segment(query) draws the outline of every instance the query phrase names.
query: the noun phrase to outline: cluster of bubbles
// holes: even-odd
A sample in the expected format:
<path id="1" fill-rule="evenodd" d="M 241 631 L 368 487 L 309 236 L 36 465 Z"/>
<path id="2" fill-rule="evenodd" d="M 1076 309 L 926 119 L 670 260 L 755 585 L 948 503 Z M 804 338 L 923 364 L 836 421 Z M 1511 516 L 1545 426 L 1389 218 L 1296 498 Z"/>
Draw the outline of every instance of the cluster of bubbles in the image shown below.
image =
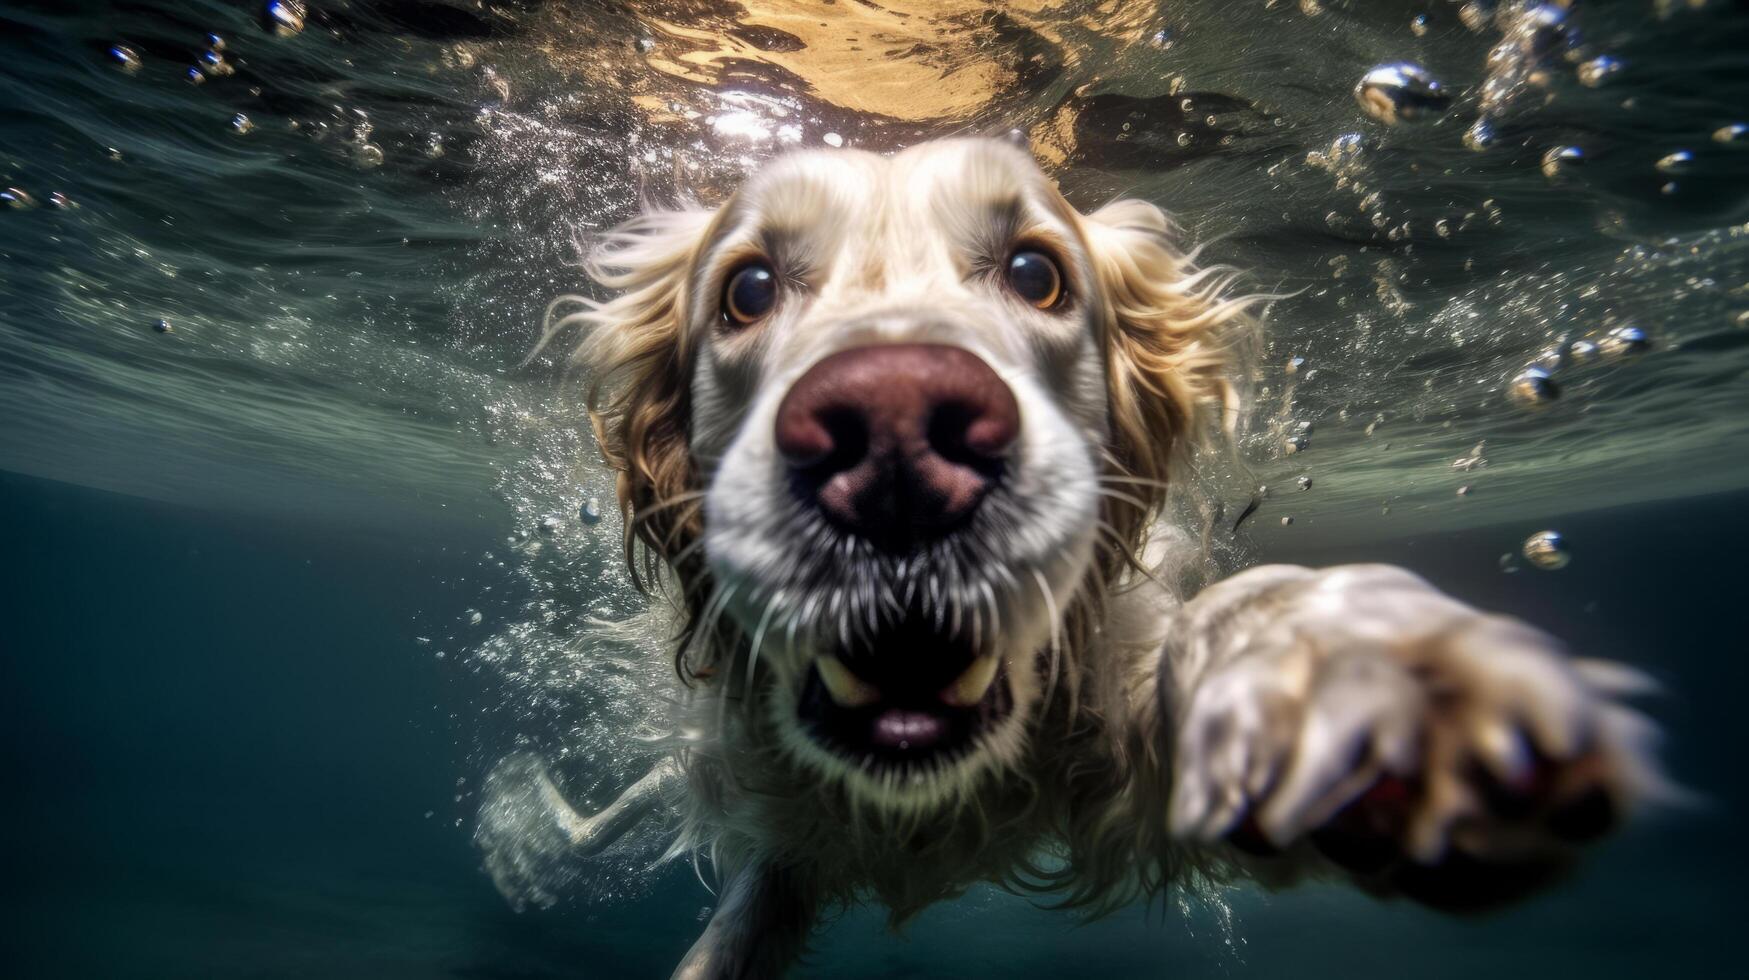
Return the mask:
<path id="1" fill-rule="evenodd" d="M 202 85 L 210 78 L 228 77 L 236 74 L 237 66 L 227 51 L 227 41 L 217 33 L 207 33 L 204 38 L 204 45 L 193 62 L 182 70 L 183 77 L 191 84 Z M 118 42 L 107 49 L 106 56 L 112 66 L 123 74 L 138 75 L 146 64 L 136 49 L 125 43 Z"/>
<path id="2" fill-rule="evenodd" d="M 1540 407 L 1548 405 L 1561 397 L 1562 389 L 1556 378 L 1557 373 L 1602 362 L 1617 361 L 1646 352 L 1651 346 L 1649 335 L 1642 327 L 1632 324 L 1624 324 L 1585 337 L 1560 339 L 1512 377 L 1507 386 L 1508 397 L 1515 403 L 1527 407 Z"/>
<path id="3" fill-rule="evenodd" d="M 337 104 L 329 106 L 325 119 L 315 116 L 288 120 L 287 127 L 319 144 L 335 144 L 344 160 L 365 171 L 379 167 L 386 161 L 384 148 L 374 137 L 374 126 L 366 110 Z M 244 63 L 236 58 L 226 38 L 209 32 L 193 63 L 180 70 L 183 78 L 192 85 L 206 85 L 209 81 L 234 77 Z M 305 5 L 295 0 L 269 0 L 258 5 L 258 19 L 263 29 L 279 39 L 291 38 L 303 33 L 308 15 Z M 135 47 L 119 42 L 108 47 L 106 57 L 115 69 L 126 75 L 139 75 L 146 64 Z M 227 125 L 234 135 L 245 136 L 257 131 L 258 125 L 245 111 L 232 114 Z M 444 136 L 433 132 L 424 137 L 420 149 L 427 158 L 435 159 L 445 154 Z M 250 95 L 261 96 L 261 88 L 251 86 Z"/>
<path id="4" fill-rule="evenodd" d="M 1410 230 L 1407 221 L 1397 223 L 1384 208 L 1383 192 L 1373 185 L 1369 159 L 1372 148 L 1360 133 L 1339 134 L 1325 149 L 1308 151 L 1304 159 L 1306 166 L 1331 174 L 1336 190 L 1350 192 L 1356 198 L 1356 211 L 1365 218 L 1369 228 L 1392 242 L 1407 238 Z M 1381 300 L 1389 307 L 1399 303 L 1400 299 L 1386 274 L 1378 280 Z M 1333 210 L 1324 217 L 1331 229 L 1347 228 L 1353 219 L 1343 212 Z"/>
<path id="5" fill-rule="evenodd" d="M 1469 2 L 1459 9 L 1460 20 L 1476 33 L 1495 26 L 1502 36 L 1487 55 L 1486 74 L 1475 95 L 1477 116 L 1464 135 L 1465 146 L 1480 152 L 1495 146 L 1499 121 L 1526 103 L 1545 104 L 1553 100 L 1557 73 L 1570 65 L 1579 83 L 1589 88 L 1602 88 L 1625 69 L 1622 60 L 1607 53 L 1592 54 L 1572 21 L 1569 2 Z M 1455 102 L 1450 89 L 1423 66 L 1407 60 L 1377 65 L 1363 75 L 1354 88 L 1354 98 L 1369 117 L 1388 125 L 1440 120 Z M 1541 159 L 1541 170 L 1551 181 L 1566 178 L 1587 160 L 1582 146 L 1564 145 L 1547 148 Z M 1672 179 L 1692 172 L 1697 157 L 1691 149 L 1668 150 L 1653 166 L 1659 174 Z M 1716 128 L 1711 137 L 1718 143 L 1734 143 L 1749 136 L 1749 124 L 1732 123 Z M 1426 33 L 1426 16 L 1418 15 L 1411 29 L 1418 35 Z M 1671 195 L 1680 190 L 1676 180 L 1665 180 L 1660 190 Z"/>
<path id="6" fill-rule="evenodd" d="M 665 649 L 670 625 L 659 602 L 652 604 L 629 583 L 619 554 L 625 528 L 618 511 L 603 504 L 612 481 L 587 430 L 574 424 L 581 408 L 565 393 L 514 391 L 486 405 L 489 439 L 518 449 L 500 473 L 497 492 L 510 505 L 514 530 L 485 558 L 486 594 L 502 603 L 494 609 L 466 609 L 461 628 L 444 638 L 467 650 L 464 666 L 497 690 L 482 706 L 483 725 L 494 730 L 476 749 L 482 769 L 494 765 L 507 747 L 535 752 L 571 802 L 586 813 L 608 804 L 617 790 L 642 775 L 660 749 L 671 693 L 672 664 L 654 652 Z M 644 891 L 655 879 L 647 869 L 665 859 L 671 829 L 660 819 L 645 821 L 605 851 L 587 858 L 555 854 L 542 862 L 539 875 L 551 893 L 589 901 L 608 901 Z M 493 806 L 521 807 L 528 801 L 513 798 L 496 801 Z"/>
<path id="7" fill-rule="evenodd" d="M 33 210 L 43 205 L 33 194 L 19 186 L 7 186 L 0 189 L 0 210 L 25 211 Z M 79 204 L 63 192 L 58 190 L 49 193 L 46 199 L 48 207 L 55 210 L 69 210 L 78 208 Z"/>
<path id="8" fill-rule="evenodd" d="M 1427 180 L 1386 205 L 1404 145 L 1398 134 L 1451 124 L 1452 142 L 1471 118 L 1463 143 L 1474 152 L 1500 145 L 1499 132 L 1533 131 L 1529 121 L 1509 117 L 1546 106 L 1557 99 L 1597 99 L 1577 91 L 1615 85 L 1629 69 L 1620 56 L 1599 50 L 1577 29 L 1583 14 L 1570 3 L 1502 2 L 1464 3 L 1458 17 L 1472 33 L 1496 32 L 1480 81 L 1451 85 L 1422 64 L 1397 59 L 1377 64 L 1357 79 L 1351 93 L 1362 115 L 1380 126 L 1370 131 L 1344 133 L 1304 157 L 1306 165 L 1332 176 L 1336 190 L 1355 194 L 1364 222 L 1340 205 L 1324 217 L 1329 228 L 1364 242 L 1354 253 L 1332 256 L 1327 262 L 1337 280 L 1369 267 L 1383 312 L 1395 315 L 1401 328 L 1448 341 L 1451 354 L 1480 369 L 1469 379 L 1483 398 L 1468 403 L 1468 385 L 1440 385 L 1432 369 L 1424 372 L 1429 394 L 1412 409 L 1417 414 L 1436 411 L 1457 423 L 1463 412 L 1497 403 L 1541 408 L 1579 391 L 1600 391 L 1596 367 L 1625 362 L 1653 348 L 1651 327 L 1632 322 L 1625 308 L 1650 300 L 1655 284 L 1628 267 L 1600 272 L 1588 286 L 1562 274 L 1523 276 L 1502 271 L 1498 281 L 1480 278 L 1480 270 L 1494 263 L 1485 255 L 1458 256 L 1466 273 L 1477 270 L 1472 291 L 1452 298 L 1431 318 L 1406 316 L 1437 278 L 1409 279 L 1418 266 L 1408 255 L 1424 241 L 1410 234 L 1409 213 L 1400 210 L 1412 197 L 1437 191 Z M 1572 130 L 1558 145 L 1522 143 L 1547 181 L 1587 192 L 1606 189 L 1629 153 L 1605 144 L 1591 145 L 1587 130 Z M 1656 176 L 1664 194 L 1676 194 L 1678 179 L 1703 174 L 1722 157 L 1701 145 L 1727 146 L 1749 140 L 1749 122 L 1710 122 L 1703 131 L 1647 152 L 1639 174 Z M 1492 198 L 1465 209 L 1447 199 L 1445 217 L 1413 215 L 1416 224 L 1434 217 L 1432 230 L 1441 240 L 1477 225 L 1503 226 L 1502 206 Z M 1388 345 L 1354 291 L 1312 286 L 1314 296 L 1328 293 L 1339 310 L 1361 310 L 1354 318 L 1362 346 Z M 1277 422 L 1270 450 L 1287 455 L 1303 452 L 1307 445 L 1290 423 Z M 1482 442 L 1451 464 L 1462 473 L 1485 465 Z M 1630 217 L 1611 208 L 1600 215 L 1605 229 L 1626 229 Z M 1695 294 L 1717 287 L 1704 272 L 1687 280 Z M 1492 155 L 1484 166 L 1522 159 L 1516 142 L 1510 152 Z M 1430 30 L 1430 16 L 1416 15 L 1409 28 L 1418 38 Z M 1276 419 L 1301 413 L 1284 399 Z M 1476 487 L 1467 483 L 1456 487 L 1456 496 L 1467 499 Z M 1521 280 L 1539 291 L 1527 298 L 1514 284 Z M 1661 345 L 1674 348 L 1686 342 L 1673 332 Z M 1454 168 L 1442 173 L 1454 183 L 1466 175 Z M 1734 323 L 1749 326 L 1749 310 L 1740 310 Z M 1541 339 L 1527 342 L 1521 338 L 1527 330 L 1539 330 Z M 1304 359 L 1295 357 L 1285 373 L 1291 376 Z M 1384 416 L 1365 426 L 1369 437 Z M 1335 413 L 1346 422 L 1350 405 Z M 1335 377 L 1355 371 L 1347 364 Z M 1270 169 L 1271 177 L 1292 162 Z"/>
<path id="9" fill-rule="evenodd" d="M 318 144 L 336 143 L 342 155 L 359 169 L 370 170 L 381 166 L 386 158 L 383 148 L 373 138 L 375 127 L 367 112 L 363 108 L 331 105 L 326 119 L 310 118 L 292 119 L 288 125 L 295 132 L 302 133 Z M 428 144 L 428 156 L 442 156 L 442 140 L 438 137 Z"/>
<path id="10" fill-rule="evenodd" d="M 186 69 L 185 76 L 191 84 L 203 84 L 209 77 L 216 78 L 230 77 L 236 73 L 236 66 L 226 52 L 226 42 L 220 35 L 209 33 L 206 37 L 206 46 L 197 59 L 195 63 Z"/>

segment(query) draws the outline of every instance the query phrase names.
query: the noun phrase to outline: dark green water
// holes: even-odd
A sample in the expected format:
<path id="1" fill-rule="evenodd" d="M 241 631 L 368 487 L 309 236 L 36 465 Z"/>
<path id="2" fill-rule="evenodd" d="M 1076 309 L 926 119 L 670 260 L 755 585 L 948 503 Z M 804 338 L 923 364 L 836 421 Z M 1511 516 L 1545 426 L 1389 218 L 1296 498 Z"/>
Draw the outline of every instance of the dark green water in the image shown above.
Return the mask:
<path id="1" fill-rule="evenodd" d="M 675 867 L 641 900 L 513 915 L 480 872 L 466 830 L 473 808 L 457 801 L 458 713 L 467 711 L 470 689 L 412 642 L 410 623 L 467 597 L 475 541 L 270 524 L 8 475 L 0 534 L 8 614 L 0 633 L 0 778 L 9 789 L 0 827 L 13 846 L 5 864 L 0 959 L 16 977 L 589 977 L 665 975 L 692 940 L 698 912 L 713 901 L 684 867 Z M 1749 581 L 1738 558 L 1749 544 L 1740 495 L 1562 516 L 1582 555 L 1561 573 L 1476 576 L 1519 527 L 1430 535 L 1345 552 L 1272 549 L 1283 560 L 1397 560 L 1469 599 L 1554 629 L 1584 651 L 1644 666 L 1671 689 L 1650 706 L 1669 730 L 1674 773 L 1711 798 L 1704 810 L 1657 816 L 1606 845 L 1573 883 L 1503 915 L 1468 923 L 1331 889 L 1232 897 L 1234 947 L 1209 915 L 1133 911 L 1088 926 L 987 893 L 929 912 L 900 940 L 883 933 L 876 915 L 854 914 L 821 935 L 808 976 L 1383 976 L 1714 975 L 1735 955 L 1735 927 L 1749 907 L 1739 876 L 1748 856 L 1738 817 L 1749 798 L 1740 715 L 1749 674 L 1737 609 Z"/>
<path id="2" fill-rule="evenodd" d="M 1534 63 L 1489 57 L 1530 5 L 1362 0 L 1005 5 L 974 0 L 819 6 L 823 34 L 772 34 L 770 3 L 342 0 L 312 2 L 305 31 L 281 38 L 246 0 L 0 0 L 0 314 L 0 834 L 0 977 L 664 977 L 715 902 L 682 861 L 647 872 L 629 855 L 596 866 L 572 902 L 518 916 L 489 885 L 471 841 L 478 778 L 518 735 L 575 744 L 607 785 L 627 778 L 626 721 L 656 692 L 575 654 L 570 622 L 637 606 L 618 563 L 616 519 L 584 527 L 578 504 L 610 490 L 556 364 L 521 365 L 550 298 L 585 289 L 575 251 L 638 204 L 690 191 L 710 202 L 786 146 L 840 143 L 886 151 L 942 133 L 1023 131 L 1077 206 L 1126 192 L 1162 203 L 1209 252 L 1277 292 L 1243 462 L 1274 490 L 1237 542 L 1244 560 L 1399 561 L 1468 601 L 1528 618 L 1585 652 L 1643 666 L 1670 691 L 1648 706 L 1668 731 L 1673 772 L 1710 803 L 1632 826 L 1561 890 L 1474 923 L 1326 889 L 1228 896 L 1231 908 L 1135 909 L 1090 925 L 986 891 L 932 910 L 897 940 L 861 911 L 826 930 L 802 973 L 813 976 L 1635 977 L 1729 972 L 1744 911 L 1744 601 L 1749 578 L 1749 138 L 1719 137 L 1749 115 L 1749 6 L 1627 0 L 1575 4 L 1551 50 Z M 833 84 L 824 64 L 854 16 L 875 18 L 890 72 L 908 57 L 941 75 L 909 104 Z M 1440 119 L 1390 128 L 1361 114 L 1350 89 L 1376 63 L 1421 60 L 1457 94 Z M 1651 337 L 1642 356 L 1560 366 L 1561 399 L 1530 411 L 1505 397 L 1512 376 L 1556 346 L 1632 324 Z M 1565 533 L 1575 558 L 1565 571 L 1502 573 L 1499 558 L 1545 527 Z M 200 70 L 209 31 L 223 37 L 227 71 Z M 1281 439 L 1300 422 L 1316 423 L 1307 451 L 1286 455 Z M 1579 145 L 1587 162 L 1544 174 L 1546 154 Z M 1604 56 L 1623 66 L 1594 86 L 1582 70 Z M 1494 132 L 1479 149 L 1464 138 L 1479 118 Z"/>

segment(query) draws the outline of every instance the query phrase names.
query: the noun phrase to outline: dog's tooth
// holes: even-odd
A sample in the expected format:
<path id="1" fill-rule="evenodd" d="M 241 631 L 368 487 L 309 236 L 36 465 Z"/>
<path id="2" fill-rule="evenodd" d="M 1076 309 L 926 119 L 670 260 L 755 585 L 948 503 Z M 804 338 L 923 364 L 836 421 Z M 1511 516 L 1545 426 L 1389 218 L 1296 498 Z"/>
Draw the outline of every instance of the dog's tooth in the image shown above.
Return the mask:
<path id="1" fill-rule="evenodd" d="M 982 700 L 996 676 L 999 663 L 994 655 L 986 655 L 978 658 L 951 684 L 940 695 L 943 701 L 957 707 L 970 707 L 977 704 Z"/>
<path id="2" fill-rule="evenodd" d="M 834 656 L 824 655 L 816 658 L 815 665 L 828 692 L 835 703 L 842 707 L 851 708 L 862 707 L 878 701 L 880 696 L 878 689 L 859 678 Z"/>

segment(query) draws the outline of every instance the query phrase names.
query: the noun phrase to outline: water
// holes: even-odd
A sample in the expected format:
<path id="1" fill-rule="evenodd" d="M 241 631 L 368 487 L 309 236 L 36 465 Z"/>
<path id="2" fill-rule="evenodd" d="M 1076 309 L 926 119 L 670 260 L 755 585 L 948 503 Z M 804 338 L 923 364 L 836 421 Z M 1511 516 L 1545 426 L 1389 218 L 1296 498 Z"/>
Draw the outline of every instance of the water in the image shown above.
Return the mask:
<path id="1" fill-rule="evenodd" d="M 1088 927 L 986 891 L 929 912 L 900 942 L 857 912 L 823 935 L 805 975 L 1112 972 L 1232 975 L 1581 970 L 1624 976 L 1710 966 L 1744 907 L 1732 874 L 1745 855 L 1730 826 L 1745 796 L 1730 692 L 1745 680 L 1736 618 L 1749 496 L 1749 118 L 1749 18 L 1734 4 L 1627 2 L 1552 9 L 1388 0 L 1084 5 L 950 3 L 694 5 L 390 0 L 310 3 L 300 31 L 244 2 L 92 3 L 0 2 L 0 344 L 0 553 L 6 554 L 0 688 L 8 840 L 0 959 L 20 976 L 312 975 L 659 975 L 677 961 L 713 900 L 682 863 L 647 871 L 649 839 L 579 871 L 573 902 L 518 917 L 492 891 L 469 841 L 477 778 L 515 740 L 564 749 L 582 795 L 607 793 L 639 760 L 627 731 L 652 705 L 661 666 L 627 655 L 583 656 L 570 641 L 582 616 L 630 612 L 638 601 L 619 569 L 612 495 L 557 364 L 522 364 L 550 298 L 582 289 L 576 249 L 648 198 L 716 198 L 785 145 L 896 147 L 939 133 L 1021 131 L 1080 207 L 1122 192 L 1164 203 L 1211 259 L 1240 265 L 1276 302 L 1243 456 L 1266 494 L 1239 537 L 1257 559 L 1402 561 L 1471 601 L 1528 617 L 1585 650 L 1647 666 L 1674 692 L 1653 707 L 1671 731 L 1673 768 L 1713 805 L 1634 829 L 1557 894 L 1494 919 L 1460 923 L 1330 890 L 1230 896 L 1230 909 L 1135 910 Z M 1355 100 L 1370 70 L 1407 60 L 1439 82 L 1451 105 L 1382 122 Z M 1520 557 L 1527 538 L 1557 530 L 1571 564 L 1545 572 Z"/>

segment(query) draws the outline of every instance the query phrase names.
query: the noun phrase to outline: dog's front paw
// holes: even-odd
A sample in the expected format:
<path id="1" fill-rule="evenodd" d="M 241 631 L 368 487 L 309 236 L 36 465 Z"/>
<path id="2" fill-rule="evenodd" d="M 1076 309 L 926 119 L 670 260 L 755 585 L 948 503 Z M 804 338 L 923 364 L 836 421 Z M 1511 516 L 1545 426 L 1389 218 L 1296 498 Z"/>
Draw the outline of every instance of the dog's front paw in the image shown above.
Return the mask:
<path id="1" fill-rule="evenodd" d="M 484 865 L 497 888 L 518 912 L 530 905 L 547 909 L 569 890 L 577 874 L 572 854 L 587 834 L 588 823 L 565 801 L 542 759 L 531 752 L 515 752 L 500 760 L 487 776 L 483 786 L 483 800 L 473 839 L 483 853 Z"/>
<path id="2" fill-rule="evenodd" d="M 1547 880 L 1568 864 L 1575 845 L 1602 835 L 1637 803 L 1665 788 L 1651 755 L 1654 727 L 1616 699 L 1650 685 L 1628 668 L 1567 658 L 1553 638 L 1518 621 L 1479 613 L 1390 566 L 1347 566 L 1320 571 L 1272 568 L 1236 576 L 1207 644 L 1199 659 L 1209 665 L 1182 694 L 1169 820 L 1174 835 L 1208 842 L 1224 838 L 1251 852 L 1281 851 L 1307 841 L 1338 864 L 1382 886 L 1446 908 L 1481 907 L 1512 898 Z"/>

